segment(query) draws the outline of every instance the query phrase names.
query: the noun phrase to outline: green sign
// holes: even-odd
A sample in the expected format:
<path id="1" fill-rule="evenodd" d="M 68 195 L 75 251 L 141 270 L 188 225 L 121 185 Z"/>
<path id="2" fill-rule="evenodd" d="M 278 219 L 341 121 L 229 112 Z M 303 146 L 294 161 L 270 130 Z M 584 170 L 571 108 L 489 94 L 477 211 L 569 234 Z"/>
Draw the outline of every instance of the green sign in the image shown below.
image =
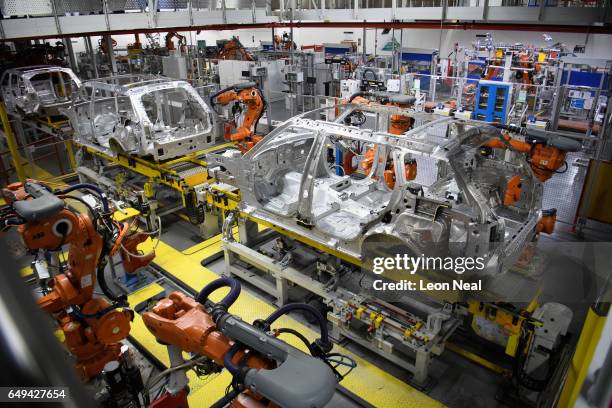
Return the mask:
<path id="1" fill-rule="evenodd" d="M 382 49 L 384 51 L 391 51 L 396 50 L 400 48 L 400 45 L 398 41 L 394 38 L 392 38 L 392 40 L 386 43 Z"/>

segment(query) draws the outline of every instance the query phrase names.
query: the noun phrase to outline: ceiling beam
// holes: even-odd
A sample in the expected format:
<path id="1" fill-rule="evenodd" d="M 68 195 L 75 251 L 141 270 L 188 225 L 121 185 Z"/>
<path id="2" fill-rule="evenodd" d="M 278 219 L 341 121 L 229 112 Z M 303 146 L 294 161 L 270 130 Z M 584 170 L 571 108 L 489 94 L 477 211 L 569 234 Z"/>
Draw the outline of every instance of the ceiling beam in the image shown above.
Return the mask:
<path id="1" fill-rule="evenodd" d="M 232 24 L 217 24 L 198 26 L 186 26 L 147 28 L 128 30 L 116 30 L 74 33 L 57 35 L 33 36 L 6 39 L 2 38 L 0 42 L 7 42 L 23 40 L 69 38 L 76 38 L 88 36 L 117 35 L 143 33 L 155 33 L 189 31 L 210 31 L 248 29 L 292 28 L 364 28 L 427 29 L 439 29 L 474 30 L 554 32 L 601 34 L 612 34 L 612 26 L 608 25 L 600 26 L 558 25 L 549 24 L 503 23 L 455 22 L 428 21 L 424 22 L 377 22 L 358 21 L 354 22 L 292 22 Z"/>

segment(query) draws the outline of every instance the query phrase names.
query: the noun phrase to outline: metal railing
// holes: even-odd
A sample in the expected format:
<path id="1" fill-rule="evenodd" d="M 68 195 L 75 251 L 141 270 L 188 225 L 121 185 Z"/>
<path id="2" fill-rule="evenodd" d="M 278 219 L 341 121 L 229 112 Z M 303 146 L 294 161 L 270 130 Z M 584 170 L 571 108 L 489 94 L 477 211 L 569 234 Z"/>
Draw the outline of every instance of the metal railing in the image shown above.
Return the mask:
<path id="1" fill-rule="evenodd" d="M 604 5 L 598 0 L 546 0 L 544 6 L 547 7 L 601 7 Z M 509 7 L 540 7 L 541 0 L 502 0 L 500 6 Z"/>
<path id="2" fill-rule="evenodd" d="M 53 0 L 45 2 L 14 0 L 0 0 L 0 10 L 5 17 L 44 16 L 84 15 L 127 12 L 150 12 L 147 0 Z M 256 9 L 267 10 L 274 15 L 290 9 L 290 0 L 159 0 L 157 12 L 223 10 L 249 10 Z M 435 8 L 444 7 L 484 7 L 484 1 L 477 0 L 396 0 L 396 8 L 431 7 Z M 296 11 L 305 10 L 322 10 L 326 9 L 343 10 L 353 10 L 355 5 L 354 0 L 297 0 Z M 546 0 L 545 7 L 556 8 L 579 7 L 605 7 L 604 0 Z M 540 0 L 498 0 L 489 3 L 489 7 L 540 7 Z M 357 0 L 358 8 L 393 8 L 393 0 Z"/>

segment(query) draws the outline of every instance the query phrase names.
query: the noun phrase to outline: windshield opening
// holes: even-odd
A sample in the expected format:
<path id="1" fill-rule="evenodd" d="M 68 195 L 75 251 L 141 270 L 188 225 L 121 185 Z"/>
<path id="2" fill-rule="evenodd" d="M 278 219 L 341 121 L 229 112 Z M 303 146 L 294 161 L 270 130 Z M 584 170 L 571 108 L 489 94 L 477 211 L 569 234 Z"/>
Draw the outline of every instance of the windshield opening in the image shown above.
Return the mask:
<path id="1" fill-rule="evenodd" d="M 163 89 L 147 93 L 141 96 L 141 101 L 150 122 L 154 124 L 154 130 L 160 131 L 177 128 L 193 127 L 197 125 L 205 126 L 208 118 L 207 113 L 194 96 L 182 88 L 173 88 L 171 89 Z"/>
<path id="2" fill-rule="evenodd" d="M 74 91 L 79 89 L 76 84 L 68 73 L 60 71 L 53 72 L 46 72 L 33 75 L 30 79 L 30 83 L 36 92 L 43 101 L 46 99 L 68 100 Z"/>

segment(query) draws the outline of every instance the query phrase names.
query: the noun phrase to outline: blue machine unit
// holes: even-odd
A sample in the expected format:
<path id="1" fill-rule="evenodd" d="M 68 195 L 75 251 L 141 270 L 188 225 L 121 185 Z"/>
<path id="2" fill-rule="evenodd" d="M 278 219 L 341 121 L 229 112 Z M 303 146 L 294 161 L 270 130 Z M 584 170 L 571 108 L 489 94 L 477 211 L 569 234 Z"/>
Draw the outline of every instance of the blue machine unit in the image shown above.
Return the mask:
<path id="1" fill-rule="evenodd" d="M 408 48 L 402 48 L 400 52 L 399 59 L 400 63 L 404 68 L 404 73 L 418 73 L 426 75 L 431 75 L 435 62 L 436 51 L 432 49 Z M 420 78 L 421 90 L 428 91 L 430 84 L 430 76 L 425 76 Z"/>
<path id="2" fill-rule="evenodd" d="M 340 44 L 324 43 L 323 45 L 323 49 L 324 55 L 345 55 L 351 52 L 352 48 L 350 45 L 346 44 Z"/>
<path id="3" fill-rule="evenodd" d="M 474 83 L 481 79 L 483 75 L 482 75 L 485 69 L 486 63 L 485 59 L 479 59 L 475 60 L 470 60 L 468 63 L 468 71 L 467 76 L 468 80 L 467 83 Z"/>
<path id="4" fill-rule="evenodd" d="M 274 51 L 274 43 L 271 41 L 261 41 L 260 43 L 262 47 L 262 51 Z"/>
<path id="5" fill-rule="evenodd" d="M 607 73 L 599 72 L 591 72 L 571 70 L 563 70 L 561 80 L 561 85 L 586 86 L 596 88 L 608 89 L 610 78 Z"/>
<path id="6" fill-rule="evenodd" d="M 476 95 L 476 105 L 473 114 L 473 119 L 489 122 L 504 123 L 506 122 L 510 101 L 512 84 L 504 82 L 481 80 L 478 84 Z"/>

